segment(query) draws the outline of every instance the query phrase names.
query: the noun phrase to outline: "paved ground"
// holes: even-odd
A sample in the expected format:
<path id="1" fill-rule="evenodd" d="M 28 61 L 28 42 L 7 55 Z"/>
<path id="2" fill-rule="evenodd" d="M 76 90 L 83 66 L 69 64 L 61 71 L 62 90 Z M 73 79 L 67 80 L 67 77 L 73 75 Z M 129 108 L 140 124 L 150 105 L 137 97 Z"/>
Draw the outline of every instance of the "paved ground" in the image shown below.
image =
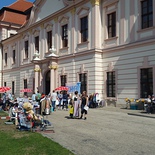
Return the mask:
<path id="1" fill-rule="evenodd" d="M 57 111 L 48 116 L 48 120 L 52 122 L 54 126 L 55 133 L 49 133 L 43 134 L 46 136 L 57 142 L 74 153 L 78 155 L 155 155 L 155 136 L 154 132 L 155 128 L 155 114 L 146 114 L 139 110 L 132 110 L 122 109 L 119 107 L 103 107 L 105 108 L 89 109 L 88 118 L 87 120 L 71 119 L 67 119 L 66 116 L 69 116 L 68 111 Z"/>

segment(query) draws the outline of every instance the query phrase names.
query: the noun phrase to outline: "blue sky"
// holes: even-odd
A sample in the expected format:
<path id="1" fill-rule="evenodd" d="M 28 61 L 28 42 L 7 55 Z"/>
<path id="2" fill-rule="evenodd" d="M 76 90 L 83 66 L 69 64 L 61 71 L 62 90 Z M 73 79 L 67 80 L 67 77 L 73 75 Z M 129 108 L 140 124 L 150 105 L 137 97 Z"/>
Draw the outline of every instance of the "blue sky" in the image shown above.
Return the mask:
<path id="1" fill-rule="evenodd" d="M 6 6 L 8 6 L 18 0 L 0 0 L 0 9 Z M 36 0 L 27 0 L 25 1 L 33 2 Z"/>

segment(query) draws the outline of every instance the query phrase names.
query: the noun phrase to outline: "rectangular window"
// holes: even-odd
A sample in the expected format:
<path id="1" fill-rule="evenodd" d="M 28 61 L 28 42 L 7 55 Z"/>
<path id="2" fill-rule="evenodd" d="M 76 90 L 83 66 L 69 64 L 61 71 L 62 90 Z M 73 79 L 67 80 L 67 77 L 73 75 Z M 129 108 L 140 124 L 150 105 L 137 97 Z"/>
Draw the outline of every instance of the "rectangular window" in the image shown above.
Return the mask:
<path id="1" fill-rule="evenodd" d="M 7 85 L 5 81 L 4 84 L 5 87 Z"/>
<path id="2" fill-rule="evenodd" d="M 35 37 L 35 51 L 36 49 L 39 53 L 39 36 Z"/>
<path id="3" fill-rule="evenodd" d="M 143 0 L 141 3 L 141 16 L 142 24 L 141 22 L 142 29 L 149 28 L 147 27 L 152 27 L 153 25 L 153 1 L 151 0 Z"/>
<path id="4" fill-rule="evenodd" d="M 88 16 L 81 18 L 81 23 L 80 21 L 81 25 L 81 42 L 85 42 L 88 41 Z"/>
<path id="5" fill-rule="evenodd" d="M 12 94 L 14 94 L 15 90 L 14 92 L 15 87 L 14 89 L 15 85 L 14 81 L 12 81 Z"/>
<path id="6" fill-rule="evenodd" d="M 35 91 L 35 78 L 33 78 L 33 91 Z"/>
<path id="7" fill-rule="evenodd" d="M 28 57 L 28 48 L 29 44 L 28 46 L 28 41 L 29 40 L 25 41 L 25 59 L 29 58 Z"/>
<path id="8" fill-rule="evenodd" d="M 115 12 L 108 14 L 108 38 L 111 38 L 116 36 L 116 12 Z"/>
<path id="9" fill-rule="evenodd" d="M 115 72 L 114 71 L 112 72 L 107 72 L 107 97 L 115 97 Z"/>
<path id="10" fill-rule="evenodd" d="M 61 80 L 61 86 L 66 86 L 67 80 L 67 76 L 66 75 L 62 75 L 60 76 Z"/>
<path id="11" fill-rule="evenodd" d="M 7 53 L 5 53 L 5 65 L 7 65 Z"/>
<path id="12" fill-rule="evenodd" d="M 48 31 L 50 32 L 47 32 L 47 39 L 48 51 L 52 46 L 52 31 Z"/>
<path id="13" fill-rule="evenodd" d="M 67 47 L 68 45 L 68 25 L 67 24 L 63 26 L 62 27 L 62 47 Z"/>
<path id="14" fill-rule="evenodd" d="M 14 64 L 15 64 L 16 54 L 15 50 L 13 50 L 13 55 L 12 53 L 13 57 L 12 55 L 13 63 Z"/>
<path id="15" fill-rule="evenodd" d="M 146 98 L 149 96 L 147 95 L 152 95 L 153 93 L 153 69 L 151 68 L 144 68 L 146 69 L 141 69 L 141 71 L 140 75 L 141 73 L 140 78 L 140 89 L 141 87 L 140 92 L 140 97 L 142 98 Z"/>
<path id="16" fill-rule="evenodd" d="M 87 73 L 83 73 L 79 74 L 79 82 L 81 82 L 81 93 L 80 91 L 81 95 L 83 91 L 87 91 Z"/>
<path id="17" fill-rule="evenodd" d="M 27 88 L 27 79 L 24 79 L 24 89 Z M 27 92 L 24 92 L 24 95 L 27 95 Z"/>

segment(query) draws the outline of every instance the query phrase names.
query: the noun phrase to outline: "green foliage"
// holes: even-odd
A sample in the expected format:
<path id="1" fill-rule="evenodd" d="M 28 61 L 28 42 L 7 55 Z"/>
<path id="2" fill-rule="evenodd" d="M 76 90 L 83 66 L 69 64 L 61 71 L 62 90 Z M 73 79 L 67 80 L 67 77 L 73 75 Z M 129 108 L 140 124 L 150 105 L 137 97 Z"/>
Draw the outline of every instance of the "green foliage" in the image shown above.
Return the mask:
<path id="1" fill-rule="evenodd" d="M 38 155 L 73 155 L 72 153 L 53 141 L 46 137 L 43 137 L 41 134 L 37 133 L 27 132 L 29 131 L 24 132 L 18 131 L 10 132 L 0 131 L 0 144 L 1 142 L 0 150 L 1 154 L 5 154 L 10 155 L 14 154 L 19 155 L 31 155 L 29 154 Z"/>

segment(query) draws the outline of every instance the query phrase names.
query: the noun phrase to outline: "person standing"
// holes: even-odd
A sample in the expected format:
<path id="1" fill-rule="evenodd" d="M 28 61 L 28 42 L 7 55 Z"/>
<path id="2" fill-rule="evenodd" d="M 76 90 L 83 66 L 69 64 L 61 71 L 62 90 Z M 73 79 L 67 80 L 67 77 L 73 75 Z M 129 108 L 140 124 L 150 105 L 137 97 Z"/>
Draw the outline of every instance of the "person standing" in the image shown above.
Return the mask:
<path id="1" fill-rule="evenodd" d="M 73 105 L 73 101 L 74 100 L 70 99 L 68 108 L 69 108 L 70 119 L 71 118 L 73 118 L 74 109 Z"/>
<path id="2" fill-rule="evenodd" d="M 23 103 L 29 102 L 28 96 L 26 95 L 24 95 L 23 99 Z"/>
<path id="3" fill-rule="evenodd" d="M 8 95 L 8 99 L 11 100 L 13 100 L 12 95 L 10 92 Z"/>
<path id="4" fill-rule="evenodd" d="M 93 108 L 93 94 L 90 94 L 88 98 L 88 104 L 89 108 Z"/>
<path id="5" fill-rule="evenodd" d="M 153 93 L 151 100 L 152 104 L 151 102 L 151 113 L 154 113 L 155 111 L 155 97 Z"/>
<path id="6" fill-rule="evenodd" d="M 79 110 L 80 100 L 78 95 L 78 91 L 75 91 L 72 99 L 73 101 L 74 108 L 74 112 L 73 116 L 75 117 L 79 117 Z"/>
<path id="7" fill-rule="evenodd" d="M 2 99 L 3 103 L 2 108 L 5 112 L 6 110 L 6 101 L 7 95 L 6 97 L 6 93 L 7 92 L 3 93 Z"/>
<path id="8" fill-rule="evenodd" d="M 144 110 L 149 114 L 151 111 L 151 95 L 148 95 L 148 99 L 147 97 L 145 104 L 144 105 Z"/>
<path id="9" fill-rule="evenodd" d="M 37 100 L 38 104 L 40 104 L 41 94 L 38 90 L 36 96 L 36 102 Z"/>
<path id="10" fill-rule="evenodd" d="M 63 105 L 62 109 L 67 109 L 66 110 L 68 109 L 68 96 L 67 91 L 64 91 L 63 94 Z M 64 108 L 64 107 L 65 107 L 66 108 Z"/>
<path id="11" fill-rule="evenodd" d="M 41 102 L 40 104 L 41 96 L 41 92 L 40 94 L 39 89 L 36 94 L 36 102 L 38 103 L 39 107 L 39 114 L 41 114 Z"/>
<path id="12" fill-rule="evenodd" d="M 53 110 L 54 112 L 55 110 L 55 106 L 57 98 L 57 94 L 54 89 L 53 92 L 51 95 L 51 99 Z"/>
<path id="13" fill-rule="evenodd" d="M 32 102 L 35 102 L 36 100 L 36 96 L 35 92 L 33 92 L 32 97 Z"/>
<path id="14" fill-rule="evenodd" d="M 63 96 L 62 92 L 61 90 L 59 94 L 58 92 L 58 96 L 59 104 L 58 109 L 61 109 L 61 104 Z"/>
<path id="15" fill-rule="evenodd" d="M 86 92 L 87 91 L 83 91 L 81 98 L 81 117 L 80 118 L 81 120 L 84 114 L 84 120 L 86 120 L 87 110 L 85 108 L 86 105 L 88 108 L 88 98 Z"/>

